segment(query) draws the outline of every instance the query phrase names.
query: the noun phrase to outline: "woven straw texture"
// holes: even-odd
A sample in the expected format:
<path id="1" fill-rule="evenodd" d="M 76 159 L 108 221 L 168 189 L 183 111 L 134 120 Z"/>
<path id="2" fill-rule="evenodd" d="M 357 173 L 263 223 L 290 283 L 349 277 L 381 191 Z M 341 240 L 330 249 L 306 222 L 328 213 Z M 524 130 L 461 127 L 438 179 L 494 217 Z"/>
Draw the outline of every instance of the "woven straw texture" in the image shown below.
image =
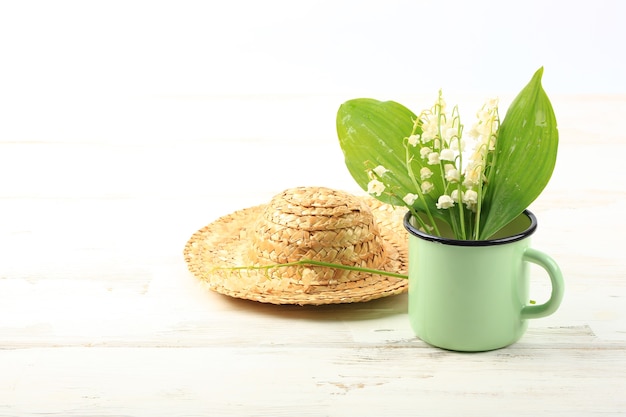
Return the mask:
<path id="1" fill-rule="evenodd" d="M 189 270 L 212 290 L 229 296 L 267 303 L 313 305 L 360 302 L 406 292 L 408 284 L 407 280 L 370 273 L 318 266 L 296 266 L 265 269 L 227 269 L 233 267 L 281 264 L 307 259 L 407 274 L 408 266 L 407 234 L 402 225 L 403 212 L 369 197 L 357 197 L 341 191 L 320 187 L 299 187 L 286 190 L 276 196 L 267 204 L 244 209 L 220 218 L 194 233 L 185 246 L 184 254 Z"/>

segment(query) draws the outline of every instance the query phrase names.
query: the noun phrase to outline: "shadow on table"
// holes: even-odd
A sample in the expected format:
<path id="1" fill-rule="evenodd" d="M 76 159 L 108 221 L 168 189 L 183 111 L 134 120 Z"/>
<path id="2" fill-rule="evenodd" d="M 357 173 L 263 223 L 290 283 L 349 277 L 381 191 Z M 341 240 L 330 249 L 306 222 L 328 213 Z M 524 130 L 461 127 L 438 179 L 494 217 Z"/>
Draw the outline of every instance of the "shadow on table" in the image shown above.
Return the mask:
<path id="1" fill-rule="evenodd" d="M 333 321 L 340 320 L 348 321 L 376 319 L 401 314 L 406 314 L 408 305 L 407 294 L 396 295 L 365 302 L 340 304 L 318 305 L 277 305 L 235 298 L 219 294 L 214 294 L 222 299 L 230 307 L 237 310 L 244 311 L 254 314 L 261 314 L 285 318 L 290 317 L 297 320 Z"/>

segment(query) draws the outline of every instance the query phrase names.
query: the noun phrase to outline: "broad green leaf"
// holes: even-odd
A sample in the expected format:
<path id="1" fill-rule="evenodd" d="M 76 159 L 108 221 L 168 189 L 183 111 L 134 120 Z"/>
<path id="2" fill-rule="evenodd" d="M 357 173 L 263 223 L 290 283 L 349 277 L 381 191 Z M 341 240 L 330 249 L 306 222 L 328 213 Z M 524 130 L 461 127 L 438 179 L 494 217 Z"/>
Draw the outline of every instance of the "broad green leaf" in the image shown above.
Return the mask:
<path id="1" fill-rule="evenodd" d="M 496 157 L 485 191 L 482 210 L 482 225 L 479 239 L 486 239 L 510 222 L 531 204 L 541 193 L 551 177 L 556 161 L 558 142 L 558 133 L 555 115 L 550 101 L 542 87 L 541 80 L 544 68 L 540 68 L 511 104 L 500 127 L 496 147 Z"/>
<path id="2" fill-rule="evenodd" d="M 415 193 L 415 188 L 407 172 L 405 156 L 404 138 L 408 137 L 411 133 L 416 115 L 410 110 L 397 102 L 389 101 L 382 102 L 374 99 L 361 98 L 348 101 L 341 105 L 338 111 L 336 120 L 338 137 L 348 170 L 361 188 L 366 190 L 369 180 L 368 171 L 379 165 L 383 166 L 390 171 L 386 174 L 386 179 L 390 186 L 378 199 L 388 203 L 397 205 L 402 204 L 401 198 L 410 192 Z M 421 161 L 414 160 L 411 165 L 418 176 L 421 166 Z M 418 209 L 423 209 L 426 202 L 419 200 L 413 206 Z M 426 204 L 433 205 L 432 199 L 428 196 Z"/>

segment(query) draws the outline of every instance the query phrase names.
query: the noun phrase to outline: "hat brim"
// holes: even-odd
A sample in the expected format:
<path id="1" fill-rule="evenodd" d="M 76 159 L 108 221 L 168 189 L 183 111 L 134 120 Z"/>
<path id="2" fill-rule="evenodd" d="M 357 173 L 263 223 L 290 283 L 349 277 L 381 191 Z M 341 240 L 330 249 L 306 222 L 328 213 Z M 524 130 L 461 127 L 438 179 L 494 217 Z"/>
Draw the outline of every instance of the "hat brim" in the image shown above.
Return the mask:
<path id="1" fill-rule="evenodd" d="M 214 291 L 232 297 L 274 304 L 318 305 L 363 302 L 388 296 L 405 293 L 408 289 L 408 280 L 384 275 L 360 272 L 356 280 L 328 285 L 304 285 L 296 279 L 274 276 L 270 270 L 248 269 L 229 269 L 249 265 L 244 256 L 248 247 L 255 222 L 266 206 L 259 205 L 234 212 L 218 219 L 194 233 L 184 247 L 184 258 L 191 273 Z M 403 211 L 369 197 L 362 197 L 372 211 L 380 233 L 386 257 L 384 264 L 377 269 L 400 274 L 408 274 L 408 235 L 402 225 Z"/>

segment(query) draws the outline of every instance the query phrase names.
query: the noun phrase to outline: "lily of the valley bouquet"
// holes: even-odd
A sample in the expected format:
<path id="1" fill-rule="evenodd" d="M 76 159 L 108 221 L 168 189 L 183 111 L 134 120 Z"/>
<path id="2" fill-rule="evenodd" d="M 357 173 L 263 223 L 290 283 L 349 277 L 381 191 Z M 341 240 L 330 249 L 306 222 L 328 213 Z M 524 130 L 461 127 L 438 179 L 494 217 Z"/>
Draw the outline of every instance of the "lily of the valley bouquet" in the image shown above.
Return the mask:
<path id="1" fill-rule="evenodd" d="M 438 225 L 445 224 L 456 240 L 483 240 L 488 239 L 524 211 L 541 193 L 551 177 L 556 161 L 558 142 L 558 133 L 555 115 L 550 101 L 540 83 L 544 68 L 540 68 L 509 106 L 504 119 L 500 119 L 497 99 L 490 99 L 478 110 L 476 119 L 469 125 L 463 124 L 458 107 L 448 107 L 441 92 L 432 107 L 417 114 L 397 102 L 368 99 L 354 99 L 342 104 L 337 114 L 337 132 L 347 167 L 358 184 L 371 195 L 384 202 L 410 209 L 417 227 L 430 234 L 440 236 L 444 233 Z"/>

